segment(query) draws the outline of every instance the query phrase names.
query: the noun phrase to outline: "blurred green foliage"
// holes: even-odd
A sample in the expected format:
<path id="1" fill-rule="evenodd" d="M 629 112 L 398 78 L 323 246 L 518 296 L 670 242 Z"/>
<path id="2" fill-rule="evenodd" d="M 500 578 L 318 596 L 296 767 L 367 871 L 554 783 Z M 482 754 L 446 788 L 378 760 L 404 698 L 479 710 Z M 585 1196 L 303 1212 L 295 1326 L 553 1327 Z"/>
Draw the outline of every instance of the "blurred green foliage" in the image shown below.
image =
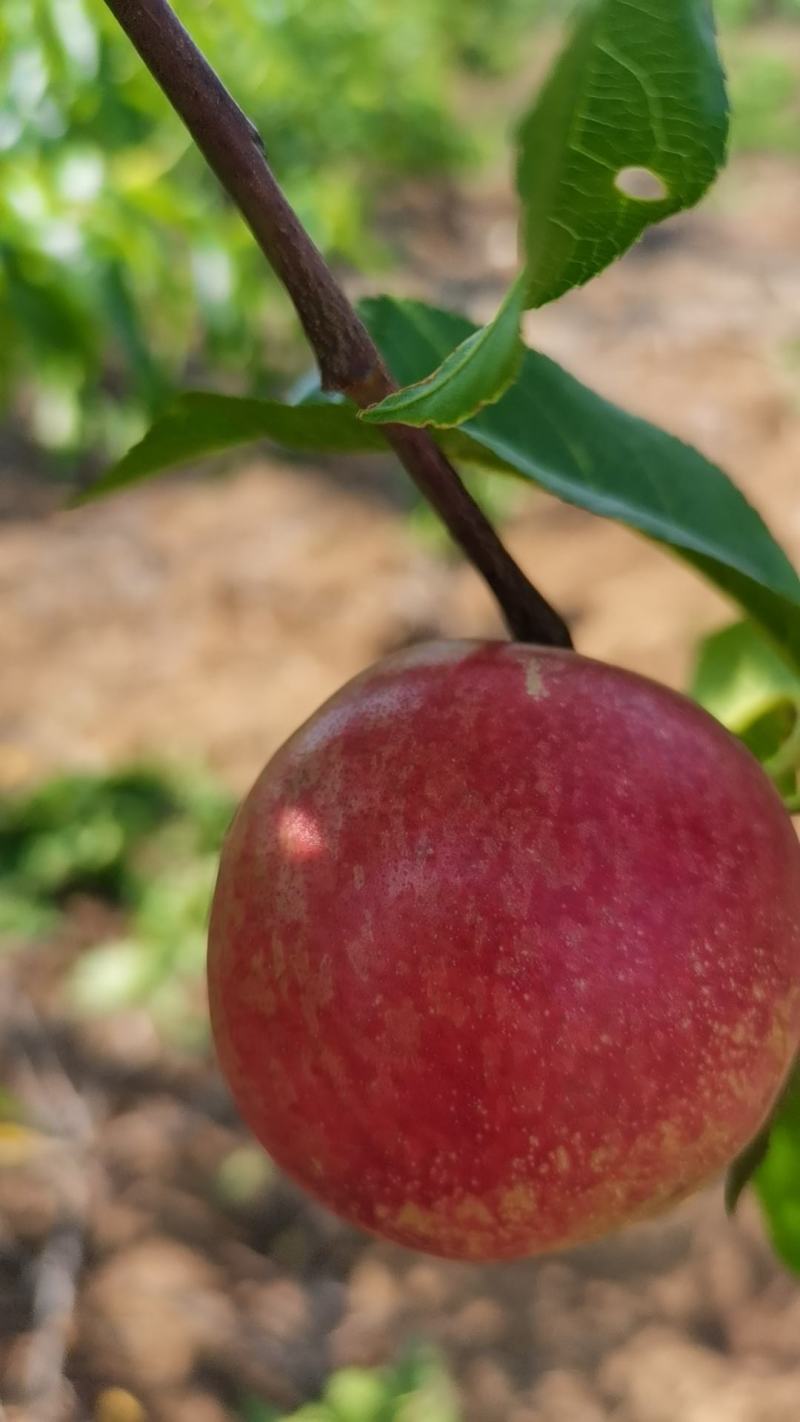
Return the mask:
<path id="1" fill-rule="evenodd" d="M 763 632 L 749 622 L 738 622 L 708 636 L 699 645 L 689 693 L 748 747 L 770 776 L 789 810 L 794 813 L 800 810 L 800 677 Z"/>
<path id="2" fill-rule="evenodd" d="M 0 404 L 41 448 L 68 465 L 89 451 L 104 461 L 132 443 L 175 386 L 210 380 L 242 393 L 267 394 L 297 370 L 303 350 L 293 318 L 249 237 L 101 0 L 4 0 L 0 10 Z M 520 64 L 537 21 L 565 16 L 566 0 L 299 0 L 183 0 L 177 10 L 267 139 L 271 162 L 315 238 L 332 257 L 362 268 L 385 260 L 370 233 L 369 215 L 377 195 L 402 177 L 429 178 L 459 172 L 479 158 L 489 138 L 458 116 L 458 79 L 467 71 L 490 77 Z M 738 146 L 794 149 L 800 144 L 797 67 L 776 42 L 773 49 L 734 45 L 730 54 Z M 718 0 L 719 15 L 728 24 L 800 16 L 800 0 Z"/>
<path id="3" fill-rule="evenodd" d="M 199 991 L 204 965 L 207 914 L 215 877 L 219 844 L 233 812 L 233 800 L 206 777 L 134 768 L 107 775 L 65 775 L 52 779 L 30 793 L 0 802 L 0 938 L 12 946 L 51 930 L 71 896 L 87 892 L 128 912 L 125 937 L 87 950 L 78 961 L 65 987 L 70 1004 L 80 1012 L 103 1013 L 138 1004 L 146 1005 L 159 1028 L 190 1045 L 206 1036 L 205 1008 Z"/>
<path id="4" fill-rule="evenodd" d="M 800 152 L 800 44 L 796 53 L 785 54 L 777 41 L 753 46 L 738 38 L 731 52 L 730 77 L 730 91 L 733 115 L 733 138 L 735 146 L 741 151 L 795 154 Z"/>
<path id="5" fill-rule="evenodd" d="M 796 1067 L 769 1130 L 768 1147 L 755 1175 L 756 1189 L 766 1217 L 767 1227 L 774 1247 L 786 1265 L 796 1273 L 800 1273 L 800 1068 Z"/>
<path id="6" fill-rule="evenodd" d="M 256 1398 L 246 1398 L 240 1409 L 241 1422 L 458 1422 L 459 1416 L 452 1389 L 438 1360 L 427 1351 L 419 1351 L 389 1370 L 375 1371 L 352 1367 L 341 1369 L 332 1375 L 319 1402 L 309 1403 L 289 1415 L 278 1412 Z"/>
<path id="7" fill-rule="evenodd" d="M 800 30 L 796 42 L 787 44 L 788 25 L 800 23 L 800 0 L 714 0 L 714 7 L 723 36 L 732 110 L 732 139 L 734 148 L 740 151 L 796 153 L 800 150 Z"/>
<path id="8" fill-rule="evenodd" d="M 262 393 L 291 367 L 299 349 L 293 323 L 249 236 L 101 0 L 5 0 L 0 10 L 0 406 L 10 407 L 39 444 L 53 450 L 115 452 L 131 441 L 171 388 L 210 368 L 217 380 L 233 379 L 237 388 Z M 460 68 L 496 70 L 511 61 L 520 31 L 548 0 L 407 0 L 401 7 L 390 0 L 229 0 L 225 5 L 183 0 L 178 12 L 267 139 L 271 162 L 317 241 L 333 256 L 363 265 L 376 257 L 365 223 L 376 191 L 403 176 L 424 177 L 458 170 L 477 156 L 479 144 L 454 117 L 453 81 Z"/>
<path id="9" fill-rule="evenodd" d="M 772 20 L 800 18 L 800 0 L 714 0 L 714 7 L 721 24 L 752 24 Z"/>
<path id="10" fill-rule="evenodd" d="M 209 853 L 155 872 L 144 884 L 125 936 L 99 945 L 83 953 L 67 982 L 68 1004 L 86 1015 L 101 1015 L 136 1006 L 144 1006 L 162 1034 L 188 1048 L 205 1043 L 208 1035 L 205 1006 L 200 987 L 204 974 L 208 912 L 217 871 L 217 855 Z"/>
<path id="11" fill-rule="evenodd" d="M 700 642 L 689 693 L 747 746 L 768 773 L 791 813 L 800 813 L 800 675 L 784 662 L 777 648 L 752 623 L 739 622 L 714 633 Z M 745 1188 L 754 1184 L 764 1213 L 767 1228 L 777 1253 L 790 1268 L 800 1273 L 800 1065 L 796 1067 L 769 1121 L 728 1170 L 726 1193 L 727 1208 L 733 1213 Z"/>

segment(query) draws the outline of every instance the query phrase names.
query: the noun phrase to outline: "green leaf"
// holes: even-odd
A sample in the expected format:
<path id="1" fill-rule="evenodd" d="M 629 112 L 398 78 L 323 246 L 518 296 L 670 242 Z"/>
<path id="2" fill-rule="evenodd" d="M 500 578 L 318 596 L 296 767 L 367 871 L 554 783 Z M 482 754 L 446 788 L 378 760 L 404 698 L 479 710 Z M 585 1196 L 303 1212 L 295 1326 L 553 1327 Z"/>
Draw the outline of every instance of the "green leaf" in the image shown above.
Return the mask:
<path id="1" fill-rule="evenodd" d="M 381 450 L 387 448 L 380 432 L 361 425 L 351 405 L 323 402 L 294 405 L 201 392 L 191 392 L 180 395 L 146 433 L 142 440 L 123 456 L 100 480 L 79 495 L 75 503 L 83 503 L 138 482 L 165 469 L 263 438 L 297 451 L 340 453 Z"/>
<path id="2" fill-rule="evenodd" d="M 796 1070 L 793 1079 L 784 1095 L 774 1120 L 766 1157 L 756 1173 L 755 1182 L 774 1247 L 786 1264 L 796 1272 L 800 1272 L 800 1076 Z"/>
<path id="3" fill-rule="evenodd" d="M 776 639 L 800 666 L 800 580 L 758 513 L 722 471 L 679 440 L 602 399 L 545 356 L 527 350 L 518 380 L 498 402 L 440 440 L 450 455 L 529 479 L 564 501 L 633 527 L 677 553 L 741 606 Z M 384 297 L 363 303 L 363 314 L 396 379 L 407 384 L 475 329 L 462 317 L 415 302 L 400 302 Z"/>
<path id="4" fill-rule="evenodd" d="M 787 703 L 794 708 L 800 699 L 800 673 L 782 658 L 775 646 L 751 624 L 739 622 L 710 635 L 700 643 L 689 694 L 735 734 L 742 734 L 755 722 L 779 705 Z"/>
<path id="5" fill-rule="evenodd" d="M 701 0 L 663 0 L 657 8 L 636 0 L 593 0 L 582 11 L 571 38 L 536 103 L 520 127 L 517 183 L 524 210 L 523 223 L 526 269 L 515 282 L 493 322 L 467 336 L 432 373 L 398 391 L 362 415 L 366 423 L 398 422 L 447 428 L 458 425 L 501 396 L 514 380 L 524 353 L 518 325 L 524 306 L 538 306 L 590 278 L 630 247 L 648 225 L 697 202 L 724 162 L 729 111 L 710 10 Z"/>
<path id="6" fill-rule="evenodd" d="M 166 377 L 152 353 L 141 319 L 141 314 L 131 292 L 129 277 L 120 261 L 110 260 L 98 274 L 98 285 L 102 288 L 105 308 L 109 322 L 127 362 L 135 383 L 147 399 L 154 402 L 162 398 L 167 387 Z"/>
<path id="7" fill-rule="evenodd" d="M 362 1368 L 348 1367 L 339 1370 L 331 1376 L 325 1392 L 325 1400 L 331 1412 L 331 1422 L 378 1422 L 385 1405 L 387 1393 L 386 1383 L 382 1375 Z"/>
<path id="8" fill-rule="evenodd" d="M 393 394 L 361 413 L 361 420 L 371 424 L 398 422 L 415 426 L 433 425 L 442 428 L 456 426 L 502 395 L 517 375 L 525 350 L 520 333 L 520 323 L 525 294 L 524 280 L 521 276 L 513 285 L 492 322 L 468 335 L 444 360 L 433 373 Z"/>
<path id="9" fill-rule="evenodd" d="M 523 235 L 528 267 L 527 306 L 540 306 L 576 286 L 582 285 L 628 249 L 649 225 L 698 202 L 724 163 L 728 126 L 728 108 L 724 79 L 716 48 L 711 8 L 706 0 L 591 0 L 582 6 L 571 37 L 519 131 L 517 186 L 524 208 Z M 648 175 L 658 197 L 636 196 L 625 178 L 636 176 Z"/>
<path id="10" fill-rule="evenodd" d="M 57 920 L 56 915 L 49 905 L 40 902 L 30 890 L 26 892 L 24 887 L 15 887 L 12 879 L 9 883 L 0 883 L 0 952 L 35 938 L 51 929 Z"/>
<path id="11" fill-rule="evenodd" d="M 281 1422 L 281 1417 L 286 1415 L 279 1412 L 254 1394 L 246 1394 L 241 1400 L 237 1414 L 241 1422 Z"/>
<path id="12" fill-rule="evenodd" d="M 691 694 L 748 746 L 774 781 L 790 810 L 796 810 L 800 764 L 800 674 L 781 657 L 776 647 L 751 623 L 738 623 L 710 636 L 701 643 L 691 685 Z"/>
<path id="13" fill-rule="evenodd" d="M 755 1137 L 733 1162 L 726 1173 L 724 1196 L 726 1213 L 731 1217 L 735 1214 L 744 1191 L 752 1181 L 756 1173 L 766 1158 L 769 1149 L 774 1119 L 771 1117 Z"/>

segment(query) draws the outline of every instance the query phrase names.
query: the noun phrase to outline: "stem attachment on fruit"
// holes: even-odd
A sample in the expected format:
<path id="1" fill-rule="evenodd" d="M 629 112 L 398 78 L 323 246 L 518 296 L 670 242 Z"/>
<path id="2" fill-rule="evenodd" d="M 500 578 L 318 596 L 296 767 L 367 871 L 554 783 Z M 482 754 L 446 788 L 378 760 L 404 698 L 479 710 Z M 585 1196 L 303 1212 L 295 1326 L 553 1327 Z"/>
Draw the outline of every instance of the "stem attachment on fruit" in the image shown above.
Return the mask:
<path id="1" fill-rule="evenodd" d="M 285 197 L 268 164 L 260 136 L 191 39 L 166 0 L 105 0 L 246 222 L 291 299 L 318 362 L 323 388 L 345 394 L 362 409 L 397 389 L 373 341 L 336 279 Z M 573 645 L 566 623 L 521 571 L 431 435 L 422 430 L 394 424 L 384 431 L 403 466 L 443 520 L 453 538 L 495 594 L 512 637 L 518 640 L 565 647 Z"/>

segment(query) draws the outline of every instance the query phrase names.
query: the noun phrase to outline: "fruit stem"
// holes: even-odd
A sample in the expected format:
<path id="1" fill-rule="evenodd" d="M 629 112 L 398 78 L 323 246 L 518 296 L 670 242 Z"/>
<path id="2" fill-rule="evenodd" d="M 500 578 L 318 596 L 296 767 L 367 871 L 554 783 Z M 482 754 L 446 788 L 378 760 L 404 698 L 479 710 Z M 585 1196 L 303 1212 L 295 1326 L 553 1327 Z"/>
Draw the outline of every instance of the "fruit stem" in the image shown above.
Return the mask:
<path id="1" fill-rule="evenodd" d="M 270 264 L 290 296 L 318 363 L 323 389 L 347 395 L 360 409 L 377 402 L 397 388 L 366 328 L 283 193 L 268 164 L 261 137 L 189 36 L 166 0 L 104 0 L 188 130 L 205 159 L 241 213 Z M 425 431 L 400 425 L 384 426 L 385 435 L 403 466 L 443 520 L 452 537 L 495 594 L 512 637 L 519 640 L 566 647 L 573 645 L 565 622 L 520 569 L 432 436 Z"/>

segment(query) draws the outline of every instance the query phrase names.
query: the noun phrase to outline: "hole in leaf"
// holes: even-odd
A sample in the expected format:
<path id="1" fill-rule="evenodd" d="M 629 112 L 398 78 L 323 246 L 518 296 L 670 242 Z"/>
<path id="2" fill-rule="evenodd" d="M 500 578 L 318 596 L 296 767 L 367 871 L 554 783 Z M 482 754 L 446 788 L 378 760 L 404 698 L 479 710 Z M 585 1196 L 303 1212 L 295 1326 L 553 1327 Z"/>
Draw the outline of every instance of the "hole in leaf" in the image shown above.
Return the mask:
<path id="1" fill-rule="evenodd" d="M 613 185 L 625 196 L 638 201 L 655 202 L 664 200 L 668 195 L 668 188 L 661 178 L 647 167 L 631 166 L 618 171 Z"/>

